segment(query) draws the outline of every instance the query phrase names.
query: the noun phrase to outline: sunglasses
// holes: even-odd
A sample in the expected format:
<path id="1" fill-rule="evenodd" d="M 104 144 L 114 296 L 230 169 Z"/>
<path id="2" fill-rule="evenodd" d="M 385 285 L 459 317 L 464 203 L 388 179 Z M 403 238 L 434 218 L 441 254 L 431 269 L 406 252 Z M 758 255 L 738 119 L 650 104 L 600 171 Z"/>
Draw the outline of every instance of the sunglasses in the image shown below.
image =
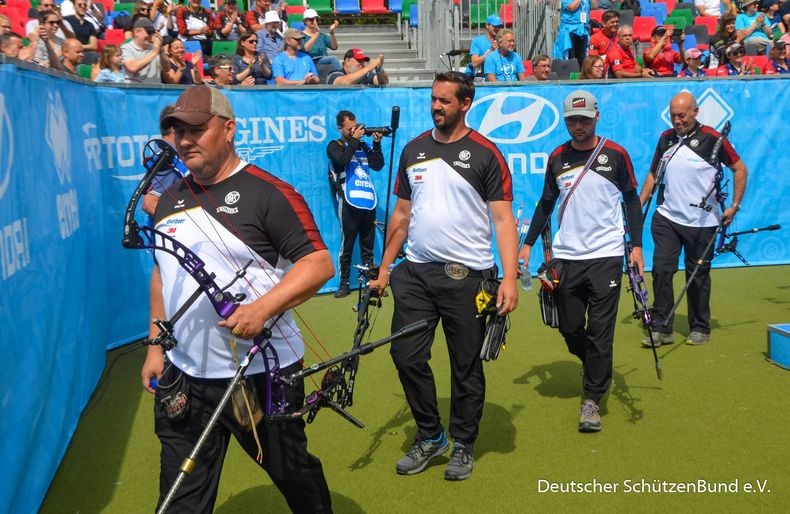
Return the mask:
<path id="1" fill-rule="evenodd" d="M 257 44 L 257 40 L 255 39 L 249 39 L 245 42 L 252 44 Z"/>
<path id="2" fill-rule="evenodd" d="M 306 18 L 305 17 L 304 22 L 313 22 L 318 20 L 318 18 Z"/>
<path id="3" fill-rule="evenodd" d="M 45 23 L 45 24 L 52 25 L 58 25 L 59 22 L 57 21 L 48 21 L 46 22 Z"/>
<path id="4" fill-rule="evenodd" d="M 739 56 L 741 57 L 745 55 L 745 51 L 738 51 L 731 54 L 732 55 L 737 57 Z"/>
<path id="5" fill-rule="evenodd" d="M 214 69 L 229 71 L 232 69 L 232 66 L 222 65 L 224 66 L 215 66 Z"/>

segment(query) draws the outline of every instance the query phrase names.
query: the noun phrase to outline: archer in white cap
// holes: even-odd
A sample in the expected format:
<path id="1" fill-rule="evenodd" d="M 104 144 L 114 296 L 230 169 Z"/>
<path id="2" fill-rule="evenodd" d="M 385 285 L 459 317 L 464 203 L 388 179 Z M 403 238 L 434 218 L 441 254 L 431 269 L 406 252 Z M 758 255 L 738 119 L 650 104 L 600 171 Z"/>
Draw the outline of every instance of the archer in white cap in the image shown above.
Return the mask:
<path id="1" fill-rule="evenodd" d="M 542 232 L 544 238 L 551 238 L 550 217 L 557 203 L 559 225 L 547 255 L 548 266 L 559 274 L 559 283 L 552 281 L 559 329 L 570 353 L 580 360 L 583 371 L 582 385 L 583 397 L 578 427 L 579 432 L 596 432 L 601 430 L 599 404 L 611 385 L 613 346 L 620 292 L 624 257 L 642 273 L 642 214 L 630 157 L 623 147 L 596 134 L 596 126 L 600 116 L 597 98 L 587 91 L 577 90 L 570 93 L 564 101 L 563 116 L 571 140 L 557 147 L 550 155 L 547 165 L 542 196 L 535 210 L 525 244 L 519 254 L 520 262 L 528 263 L 532 246 Z M 624 238 L 624 212 L 632 249 L 627 256 Z"/>

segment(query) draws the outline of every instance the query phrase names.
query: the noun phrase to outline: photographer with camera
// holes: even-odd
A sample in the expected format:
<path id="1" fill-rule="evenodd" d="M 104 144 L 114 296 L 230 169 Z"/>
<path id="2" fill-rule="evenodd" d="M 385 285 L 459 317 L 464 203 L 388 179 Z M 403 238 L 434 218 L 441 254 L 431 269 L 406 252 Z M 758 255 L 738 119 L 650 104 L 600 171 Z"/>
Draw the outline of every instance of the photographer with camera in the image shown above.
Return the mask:
<path id="1" fill-rule="evenodd" d="M 348 85 L 352 84 L 367 85 L 379 85 L 388 84 L 389 80 L 387 75 L 383 68 L 384 57 L 381 53 L 377 58 L 371 60 L 358 48 L 352 48 L 345 53 L 342 65 L 342 70 L 337 70 L 330 73 L 327 77 L 327 85 Z"/>
<path id="2" fill-rule="evenodd" d="M 337 115 L 336 119 L 341 138 L 330 142 L 327 147 L 327 154 L 330 160 L 329 179 L 338 200 L 338 216 L 340 220 L 342 236 L 339 260 L 340 268 L 340 285 L 335 294 L 336 299 L 350 295 L 350 272 L 351 258 L 355 241 L 359 238 L 361 258 L 364 265 L 374 265 L 375 210 L 377 203 L 377 196 L 369 172 L 370 170 L 379 171 L 384 167 L 384 158 L 381 147 L 381 139 L 389 129 L 377 127 L 369 129 L 358 123 L 354 114 L 346 110 L 341 110 Z M 363 136 L 372 136 L 373 142 L 371 147 L 365 142 L 361 140 Z"/>
<path id="3" fill-rule="evenodd" d="M 658 77 L 675 77 L 674 64 L 683 62 L 682 55 L 684 51 L 683 47 L 685 39 L 685 35 L 682 30 L 676 33 L 676 29 L 672 26 L 656 26 L 651 33 L 651 46 L 643 54 L 643 58 L 645 66 L 653 70 Z M 679 53 L 672 49 L 671 42 L 676 42 L 679 48 Z"/>

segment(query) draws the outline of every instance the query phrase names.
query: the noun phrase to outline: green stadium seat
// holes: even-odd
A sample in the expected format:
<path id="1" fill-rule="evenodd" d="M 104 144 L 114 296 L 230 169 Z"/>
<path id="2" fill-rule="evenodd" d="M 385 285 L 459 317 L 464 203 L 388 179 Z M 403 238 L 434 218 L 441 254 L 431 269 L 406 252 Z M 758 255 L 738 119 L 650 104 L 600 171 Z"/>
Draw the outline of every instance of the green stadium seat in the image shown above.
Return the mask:
<path id="1" fill-rule="evenodd" d="M 571 80 L 576 80 L 580 78 L 581 72 L 571 72 L 569 76 L 570 81 Z"/>
<path id="2" fill-rule="evenodd" d="M 232 55 L 236 53 L 238 46 L 238 41 L 218 41 L 216 40 L 212 42 L 212 55 L 225 54 Z"/>
<path id="3" fill-rule="evenodd" d="M 114 6 L 113 12 L 119 12 L 124 11 L 128 13 L 130 15 L 132 15 L 135 3 L 131 2 L 129 3 L 116 3 Z"/>
<path id="4" fill-rule="evenodd" d="M 90 80 L 91 80 L 91 65 L 85 64 L 80 64 L 77 69 L 78 75 L 83 78 Z"/>
<path id="5" fill-rule="evenodd" d="M 319 15 L 325 15 L 332 14 L 333 12 L 332 0 L 309 0 L 308 4 L 310 9 L 311 8 L 317 11 Z"/>

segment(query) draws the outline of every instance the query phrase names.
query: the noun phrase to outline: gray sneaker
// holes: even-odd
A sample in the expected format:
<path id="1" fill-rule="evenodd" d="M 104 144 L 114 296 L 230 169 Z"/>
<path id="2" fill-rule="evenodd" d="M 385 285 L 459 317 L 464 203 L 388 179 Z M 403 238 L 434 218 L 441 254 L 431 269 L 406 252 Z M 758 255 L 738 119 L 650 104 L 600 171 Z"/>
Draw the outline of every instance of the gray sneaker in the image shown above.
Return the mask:
<path id="1" fill-rule="evenodd" d="M 457 441 L 453 444 L 450 460 L 446 468 L 444 475 L 445 480 L 465 480 L 471 476 L 474 462 L 473 451 L 473 445 Z"/>
<path id="2" fill-rule="evenodd" d="M 425 469 L 431 459 L 442 454 L 448 449 L 449 445 L 445 432 L 443 432 L 435 438 L 416 441 L 408 451 L 405 456 L 398 461 L 396 465 L 397 473 L 402 474 L 410 475 L 419 473 Z"/>
<path id="3" fill-rule="evenodd" d="M 655 347 L 659 347 L 663 345 L 670 344 L 674 343 L 674 334 L 670 334 L 659 332 L 652 332 L 653 340 Z M 651 342 L 649 337 L 645 337 L 641 342 L 642 346 L 646 348 L 652 348 Z"/>
<path id="4" fill-rule="evenodd" d="M 599 407 L 595 401 L 587 399 L 583 403 L 580 410 L 579 431 L 582 432 L 597 432 L 601 430 L 601 420 L 599 412 Z"/>
<path id="5" fill-rule="evenodd" d="M 689 335 L 686 340 L 686 344 L 691 345 L 701 345 L 707 343 L 710 339 L 710 334 L 707 334 L 696 331 L 692 331 Z"/>

